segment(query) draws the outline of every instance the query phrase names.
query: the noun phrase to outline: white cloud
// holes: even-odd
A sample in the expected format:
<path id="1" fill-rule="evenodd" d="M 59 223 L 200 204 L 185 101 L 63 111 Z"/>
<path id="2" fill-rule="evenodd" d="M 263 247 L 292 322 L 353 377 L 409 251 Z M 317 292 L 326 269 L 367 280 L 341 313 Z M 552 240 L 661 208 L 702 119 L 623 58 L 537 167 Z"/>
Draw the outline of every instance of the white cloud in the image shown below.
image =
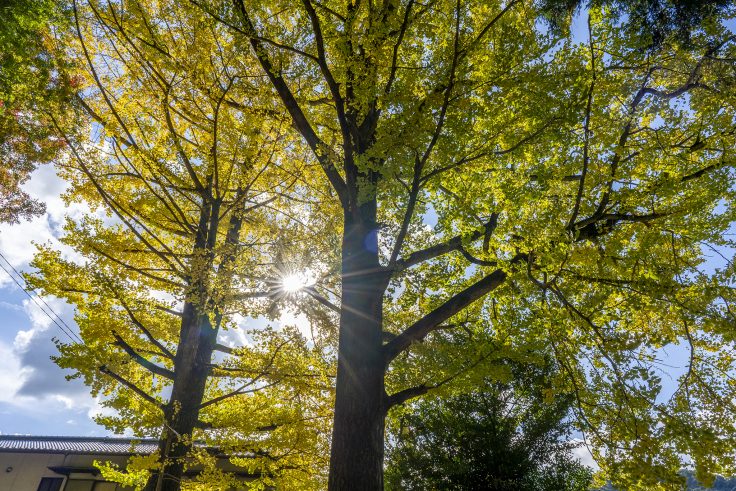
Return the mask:
<path id="1" fill-rule="evenodd" d="M 217 341 L 219 343 L 232 348 L 244 346 L 251 346 L 252 343 L 244 329 L 239 326 L 226 329 L 222 329 L 218 332 Z"/>
<path id="2" fill-rule="evenodd" d="M 108 407 L 102 406 L 102 400 L 99 396 L 93 400 L 93 404 L 87 411 L 87 415 L 91 420 L 98 416 L 112 416 L 116 415 L 116 411 Z"/>
<path id="3" fill-rule="evenodd" d="M 70 326 L 74 327 L 72 307 L 59 298 L 44 297 L 47 306 L 35 295 L 35 302 L 27 299 L 23 301 L 22 308 L 28 319 L 28 323 L 16 332 L 12 347 L 4 343 L 0 348 L 0 385 L 3 389 L 0 398 L 2 402 L 36 411 L 47 405 L 52 409 L 91 406 L 93 402 L 86 388 L 78 381 L 69 382 L 64 379 L 65 373 L 49 359 L 58 352 L 51 339 L 55 336 L 63 339 L 65 336 L 42 309 L 41 305 L 53 316 L 57 314 Z M 76 253 L 58 241 L 66 216 L 78 220 L 91 210 L 85 203 L 74 203 L 67 206 L 61 196 L 69 185 L 57 175 L 53 166 L 40 166 L 23 187 L 31 196 L 45 203 L 47 208 L 44 215 L 16 224 L 0 224 L 0 251 L 13 267 L 20 271 L 26 269 L 36 251 L 34 244 L 51 243 L 53 247 L 61 250 L 64 257 L 73 260 L 80 259 Z M 0 287 L 13 285 L 12 281 L 6 274 L 0 274 Z M 6 310 L 20 310 L 19 304 L 1 305 Z M 37 403 L 43 401 L 43 406 Z"/>
<path id="4" fill-rule="evenodd" d="M 14 319 L 14 324 L 19 324 L 11 344 L 9 336 L 0 339 L 0 401 L 3 413 L 2 422 L 6 431 L 27 423 L 29 416 L 40 422 L 55 421 L 81 425 L 80 430 L 92 427 L 86 418 L 101 411 L 99 403 L 89 395 L 89 389 L 78 379 L 69 381 L 64 378 L 71 372 L 59 368 L 49 357 L 59 354 L 51 338 L 57 337 L 65 341 L 69 340 L 35 302 L 26 299 L 21 306 L 19 300 L 14 303 L 0 301 L 0 323 L 4 312 L 8 313 L 21 311 L 27 317 L 26 321 Z M 49 244 L 67 260 L 82 261 L 82 257 L 59 241 L 66 218 L 79 220 L 92 211 L 86 203 L 65 203 L 61 196 L 69 184 L 58 177 L 53 166 L 41 166 L 32 174 L 31 179 L 22 187 L 30 195 L 46 204 L 45 215 L 13 225 L 0 223 L 0 252 L 17 271 L 27 270 L 36 250 L 35 244 Z M 74 308 L 58 298 L 44 297 L 52 310 L 76 331 L 73 319 Z M 15 295 L 17 288 L 11 279 L 0 270 L 0 290 L 4 287 Z M 117 221 L 99 210 L 94 214 L 109 224 Z"/>
<path id="5" fill-rule="evenodd" d="M 11 311 L 18 311 L 22 312 L 23 311 L 23 307 L 21 305 L 13 303 L 0 300 L 0 308 L 3 309 Z"/>
<path id="6" fill-rule="evenodd" d="M 29 330 L 21 330 L 17 332 L 14 342 L 14 347 L 17 352 L 23 353 L 28 351 L 32 342 L 40 336 L 47 337 L 53 337 L 53 335 L 44 335 L 52 326 L 58 328 L 54 322 L 55 321 L 63 326 L 66 323 L 73 322 L 70 306 L 61 300 L 55 297 L 44 297 L 34 296 L 33 300 L 27 299 L 23 301 L 23 308 L 31 323 Z M 68 321 L 65 317 L 69 317 Z"/>
<path id="7" fill-rule="evenodd" d="M 57 410 L 85 410 L 95 405 L 95 401 L 89 394 L 89 389 L 78 380 L 69 381 L 64 378 L 69 372 L 62 370 L 50 358 L 58 353 L 52 337 L 61 335 L 56 325 L 44 314 L 36 303 L 26 299 L 22 304 L 29 320 L 29 328 L 17 331 L 12 347 L 0 344 L 0 385 L 6 390 L 0 391 L 0 402 L 5 402 L 13 406 L 34 412 L 47 412 L 54 415 Z M 50 297 L 44 300 L 58 316 L 57 322 L 64 322 L 74 330 L 73 308 L 58 298 Z"/>
<path id="8" fill-rule="evenodd" d="M 33 329 L 25 330 L 18 331 L 14 340 L 14 348 L 19 351 L 27 351 L 33 339 L 35 332 Z"/>
<path id="9" fill-rule="evenodd" d="M 87 393 L 87 389 L 76 384 L 70 384 L 63 379 L 63 372 L 49 360 L 47 369 L 39 371 L 40 366 L 26 366 L 23 362 L 23 356 L 13 347 L 0 341 L 0 397 L 0 402 L 25 413 L 46 414 L 51 418 L 57 418 L 61 411 L 82 410 L 95 402 Z M 24 393 L 24 387 L 31 381 L 38 376 L 43 377 L 49 377 L 57 388 L 56 392 Z"/>
<path id="10" fill-rule="evenodd" d="M 147 292 L 149 297 L 153 299 L 159 300 L 163 305 L 170 305 L 173 309 L 182 311 L 184 303 L 181 299 L 179 299 L 174 295 L 170 292 L 162 290 L 150 289 Z M 132 282 L 136 285 L 138 283 Z"/>
<path id="11" fill-rule="evenodd" d="M 0 250 L 5 258 L 16 268 L 25 268 L 31 260 L 35 252 L 35 248 L 31 243 L 32 241 L 37 243 L 54 242 L 54 238 L 46 215 L 29 220 L 14 225 L 0 224 Z M 11 279 L 4 275 L 0 276 L 0 287 L 11 283 Z"/>
<path id="12" fill-rule="evenodd" d="M 308 339 L 312 338 L 311 324 L 308 318 L 304 313 L 296 312 L 290 308 L 283 308 L 277 324 L 282 327 L 291 326 L 295 326 L 304 337 Z"/>
<path id="13" fill-rule="evenodd" d="M 23 370 L 19 359 L 12 347 L 0 341 L 0 387 L 3 387 L 0 391 L 0 402 L 8 402 L 12 403 L 16 392 L 20 388 L 23 378 Z"/>
<path id="14" fill-rule="evenodd" d="M 41 216 L 15 224 L 0 224 L 0 251 L 15 269 L 26 269 L 36 252 L 35 244 L 51 243 L 55 249 L 60 250 L 64 258 L 74 261 L 81 261 L 81 257 L 75 251 L 59 242 L 58 237 L 62 234 L 64 223 L 67 217 L 77 220 L 91 213 L 90 207 L 85 203 L 72 203 L 67 205 L 61 196 L 68 187 L 67 183 L 57 175 L 53 166 L 45 165 L 33 172 L 29 181 L 23 185 L 23 189 L 32 197 L 46 204 L 46 212 Z M 0 274 L 0 287 L 12 284 L 11 279 L 4 274 Z M 111 220 L 100 211 L 94 214 L 107 221 Z"/>
<path id="15" fill-rule="evenodd" d="M 584 444 L 583 440 L 577 439 L 572 440 L 579 444 L 573 451 L 573 455 L 584 465 L 588 466 L 594 470 L 598 470 L 599 467 L 593 458 L 588 446 Z"/>
<path id="16" fill-rule="evenodd" d="M 55 394 L 51 396 L 52 399 L 60 403 L 67 409 L 72 409 L 75 405 L 75 401 L 71 398 L 70 397 L 59 394 Z"/>

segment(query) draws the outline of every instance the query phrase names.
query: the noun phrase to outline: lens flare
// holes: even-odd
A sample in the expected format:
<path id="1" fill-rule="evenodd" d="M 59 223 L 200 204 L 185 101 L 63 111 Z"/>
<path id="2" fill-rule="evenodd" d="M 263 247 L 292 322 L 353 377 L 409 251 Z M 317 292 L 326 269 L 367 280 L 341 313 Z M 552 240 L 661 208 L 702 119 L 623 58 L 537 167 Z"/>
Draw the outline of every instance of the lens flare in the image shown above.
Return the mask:
<path id="1" fill-rule="evenodd" d="M 284 291 L 288 293 L 294 293 L 299 291 L 308 286 L 308 279 L 302 275 L 296 274 L 293 274 L 286 276 L 281 279 L 281 286 Z"/>

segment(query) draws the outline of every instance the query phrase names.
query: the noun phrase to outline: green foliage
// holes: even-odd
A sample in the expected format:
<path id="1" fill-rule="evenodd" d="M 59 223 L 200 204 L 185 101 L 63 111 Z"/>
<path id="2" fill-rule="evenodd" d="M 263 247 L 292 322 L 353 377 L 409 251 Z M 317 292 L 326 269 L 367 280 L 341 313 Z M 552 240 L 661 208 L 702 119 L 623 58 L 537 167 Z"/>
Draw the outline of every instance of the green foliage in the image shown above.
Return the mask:
<path id="1" fill-rule="evenodd" d="M 693 471 L 685 470 L 680 473 L 686 478 L 686 486 L 684 489 L 688 491 L 733 491 L 736 487 L 736 478 L 730 478 L 717 475 L 712 484 L 707 486 L 700 484 L 694 476 Z M 612 486 L 608 485 L 599 488 L 599 491 L 617 491 Z"/>
<path id="2" fill-rule="evenodd" d="M 217 427 L 194 433 L 236 453 L 240 447 L 265 451 L 248 464 L 274 475 L 280 469 L 294 488 L 319 487 L 324 476 L 333 373 L 341 342 L 354 343 L 351 355 L 370 354 L 370 366 L 341 363 L 347 376 L 372 376 L 367 402 L 382 410 L 423 394 L 471 393 L 488 378 L 507 382 L 516 375 L 497 360 L 536 363 L 549 352 L 559 369 L 544 384 L 546 399 L 574 398 L 574 425 L 588 435 L 604 478 L 630 490 L 680 489 L 682 461 L 691 462 L 701 483 L 735 469 L 734 366 L 734 263 L 728 258 L 715 272 L 705 266 L 709 253 L 734 248 L 734 149 L 736 145 L 736 43 L 719 8 L 683 43 L 668 35 L 654 45 L 650 36 L 621 28 L 619 16 L 607 4 L 589 9 L 589 43 L 577 44 L 539 26 L 539 6 L 518 1 L 355 2 L 274 0 L 171 2 L 91 2 L 75 4 L 75 34 L 65 47 L 85 64 L 78 90 L 91 124 L 82 131 L 60 118 L 57 125 L 75 156 L 62 172 L 72 185 L 67 199 L 89 203 L 98 216 L 68 224 L 63 242 L 76 252 L 69 258 L 44 247 L 37 258 L 36 285 L 75 304 L 84 344 L 63 346 L 59 363 L 75 370 L 118 414 L 103 421 L 112 428 L 152 434 L 163 425 L 159 408 L 170 382 L 131 360 L 112 330 L 149 361 L 170 369 L 173 363 L 139 326 L 137 320 L 171 352 L 180 347 L 180 304 L 189 305 L 219 330 L 256 316 L 275 318 L 286 306 L 308 316 L 312 340 L 291 331 L 252 330 L 253 345 L 239 347 L 210 374 L 205 395 L 217 398 L 258 377 L 255 391 L 203 409 L 203 418 Z M 688 352 L 688 365 L 671 393 L 664 392 L 665 350 L 675 345 Z M 305 268 L 312 270 L 317 284 L 294 295 L 275 292 L 279 277 Z M 98 370 L 102 363 L 144 389 L 154 402 Z M 241 236 L 228 242 L 231 219 L 245 216 Z M 361 234 L 352 250 L 339 250 L 350 234 Z M 353 329 L 349 319 L 372 321 L 371 329 Z M 374 310 L 366 313 L 342 302 L 349 298 Z M 273 424 L 278 428 L 264 437 L 256 430 Z M 232 371 L 259 375 L 232 379 Z M 347 279 L 361 288 L 343 288 Z"/>
<path id="3" fill-rule="evenodd" d="M 54 128 L 50 115 L 59 120 L 75 120 L 72 102 L 78 81 L 74 73 L 74 62 L 63 55 L 60 42 L 68 25 L 68 12 L 64 7 L 64 3 L 44 0 L 8 0 L 0 5 L 0 114 L 0 221 L 13 223 L 43 212 L 43 204 L 33 200 L 20 188 L 38 164 L 46 163 L 62 157 L 65 144 Z"/>
<path id="4" fill-rule="evenodd" d="M 560 30 L 564 26 L 568 27 L 572 17 L 585 9 L 595 9 L 606 8 L 616 12 L 621 20 L 619 24 L 631 34 L 641 36 L 649 42 L 651 47 L 660 46 L 668 37 L 673 36 L 680 42 L 690 43 L 694 31 L 698 31 L 705 23 L 716 22 L 719 16 L 733 15 L 733 3 L 729 0 L 591 0 L 587 1 L 575 0 L 540 0 L 543 15 L 554 29 Z"/>
<path id="5" fill-rule="evenodd" d="M 391 423 L 386 473 L 386 488 L 393 490 L 458 490 L 521 491 L 586 491 L 591 483 L 591 471 L 577 461 L 571 453 L 573 445 L 569 443 L 571 398 L 567 396 L 549 398 L 545 395 L 543 379 L 550 371 L 516 363 L 512 381 L 504 383 L 486 379 L 470 392 L 441 398 L 429 398 L 406 407 Z"/>

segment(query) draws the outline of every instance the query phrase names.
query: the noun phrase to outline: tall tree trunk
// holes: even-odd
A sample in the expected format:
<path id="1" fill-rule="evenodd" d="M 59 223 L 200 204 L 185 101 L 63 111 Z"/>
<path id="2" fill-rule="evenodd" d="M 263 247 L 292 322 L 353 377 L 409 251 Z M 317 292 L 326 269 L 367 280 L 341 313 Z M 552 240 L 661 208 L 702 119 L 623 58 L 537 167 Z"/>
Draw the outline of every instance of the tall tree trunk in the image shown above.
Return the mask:
<path id="1" fill-rule="evenodd" d="M 159 461 L 162 469 L 151 475 L 145 487 L 144 491 L 179 491 L 184 470 L 185 460 L 192 446 L 192 435 L 198 421 L 200 408 L 204 398 L 211 360 L 217 336 L 218 325 L 213 326 L 208 315 L 207 307 L 209 302 L 207 278 L 213 263 L 213 251 L 216 243 L 219 218 L 220 202 L 210 197 L 203 200 L 193 252 L 195 258 L 201 257 L 205 264 L 191 272 L 190 288 L 183 309 L 179 341 L 174 361 L 174 379 L 171 396 L 164 412 L 164 423 L 159 444 Z M 234 217 L 238 221 L 234 234 L 240 233 L 240 217 Z M 232 222 L 227 236 L 230 240 L 234 228 Z"/>
<path id="2" fill-rule="evenodd" d="M 184 470 L 185 460 L 191 448 L 191 438 L 199 417 L 199 408 L 203 401 L 212 353 L 216 341 L 217 331 L 211 324 L 207 315 L 197 312 L 195 305 L 188 303 L 184 306 L 181 340 L 176 356 L 176 378 L 173 385 L 171 397 L 164 414 L 165 427 L 162 432 L 162 437 L 159 443 L 159 452 L 162 468 L 161 472 L 152 474 L 144 491 L 179 491 Z"/>
<path id="3" fill-rule="evenodd" d="M 346 214 L 342 248 L 342 294 L 335 410 L 330 462 L 329 491 L 378 491 L 383 489 L 384 399 L 383 360 L 381 354 L 382 302 L 386 284 L 386 273 L 380 269 L 377 251 L 377 227 L 375 221 L 375 204 L 366 216 L 356 219 Z"/>

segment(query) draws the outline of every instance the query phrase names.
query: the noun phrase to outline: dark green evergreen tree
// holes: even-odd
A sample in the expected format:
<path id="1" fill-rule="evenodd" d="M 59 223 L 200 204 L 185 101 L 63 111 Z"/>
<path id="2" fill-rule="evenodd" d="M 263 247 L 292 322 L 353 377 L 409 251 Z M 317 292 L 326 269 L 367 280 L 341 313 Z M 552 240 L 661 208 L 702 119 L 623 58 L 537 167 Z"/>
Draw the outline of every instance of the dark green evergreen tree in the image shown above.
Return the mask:
<path id="1" fill-rule="evenodd" d="M 673 36 L 683 43 L 689 43 L 693 32 L 704 27 L 708 23 L 722 15 L 733 15 L 736 4 L 731 0 L 539 0 L 544 15 L 554 29 L 562 30 L 569 25 L 570 19 L 582 9 L 603 7 L 619 13 L 621 21 L 621 27 L 629 30 L 630 34 L 647 37 L 652 47 L 658 46 L 667 38 Z"/>
<path id="2" fill-rule="evenodd" d="M 517 366 L 512 369 L 514 382 L 504 383 L 488 380 L 475 392 L 442 398 L 429 398 L 414 404 L 408 411 L 395 419 L 388 429 L 393 433 L 387 455 L 386 488 L 390 490 L 477 490 L 500 491 L 580 491 L 590 488 L 591 470 L 579 462 L 572 454 L 575 444 L 570 441 L 571 428 L 568 419 L 573 400 L 568 395 L 554 396 L 543 388 L 550 369 L 527 366 Z"/>

